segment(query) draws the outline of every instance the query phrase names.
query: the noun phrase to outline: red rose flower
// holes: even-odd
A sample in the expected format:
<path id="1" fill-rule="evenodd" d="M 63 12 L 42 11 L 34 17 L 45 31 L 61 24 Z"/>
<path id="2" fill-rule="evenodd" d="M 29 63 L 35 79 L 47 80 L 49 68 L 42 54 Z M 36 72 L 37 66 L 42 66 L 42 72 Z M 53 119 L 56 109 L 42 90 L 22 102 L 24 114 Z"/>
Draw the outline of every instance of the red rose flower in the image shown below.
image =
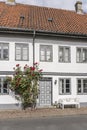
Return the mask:
<path id="1" fill-rule="evenodd" d="M 35 62 L 34 65 L 37 65 L 39 63 Z"/>
<path id="2" fill-rule="evenodd" d="M 40 72 L 44 71 L 42 70 L 42 69 L 38 71 Z"/>
<path id="3" fill-rule="evenodd" d="M 30 67 L 30 70 L 33 71 L 35 70 L 35 67 Z"/>
<path id="4" fill-rule="evenodd" d="M 35 76 L 35 74 L 32 74 L 32 76 Z"/>
<path id="5" fill-rule="evenodd" d="M 28 66 L 24 66 L 24 69 L 28 68 L 26 67 Z"/>
<path id="6" fill-rule="evenodd" d="M 15 67 L 13 67 L 13 70 L 15 70 Z"/>
<path id="7" fill-rule="evenodd" d="M 16 64 L 16 67 L 19 67 L 19 64 Z"/>

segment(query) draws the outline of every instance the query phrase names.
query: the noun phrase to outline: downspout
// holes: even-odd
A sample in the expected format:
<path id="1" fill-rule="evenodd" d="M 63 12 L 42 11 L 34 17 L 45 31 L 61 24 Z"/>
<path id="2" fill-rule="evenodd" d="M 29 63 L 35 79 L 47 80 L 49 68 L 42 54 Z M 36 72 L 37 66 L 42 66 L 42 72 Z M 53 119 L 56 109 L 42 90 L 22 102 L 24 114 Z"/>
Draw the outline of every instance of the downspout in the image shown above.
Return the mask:
<path id="1" fill-rule="evenodd" d="M 33 65 L 34 67 L 35 59 L 35 35 L 36 33 L 34 29 L 33 36 Z"/>

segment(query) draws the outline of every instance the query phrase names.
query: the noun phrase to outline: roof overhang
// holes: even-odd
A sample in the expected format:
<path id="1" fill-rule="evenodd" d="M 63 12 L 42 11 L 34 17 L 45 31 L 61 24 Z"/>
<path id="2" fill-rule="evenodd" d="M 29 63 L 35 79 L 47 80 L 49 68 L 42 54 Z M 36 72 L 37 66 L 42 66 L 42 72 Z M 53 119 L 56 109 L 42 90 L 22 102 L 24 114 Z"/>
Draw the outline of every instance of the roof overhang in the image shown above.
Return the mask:
<path id="1" fill-rule="evenodd" d="M 0 33 L 7 33 L 11 34 L 9 33 L 14 34 L 29 34 L 33 35 L 34 34 L 40 36 L 38 35 L 43 36 L 48 36 L 59 37 L 57 36 L 62 37 L 69 37 L 70 39 L 70 37 L 74 38 L 87 39 L 87 34 L 76 33 L 72 33 L 68 32 L 70 33 L 66 32 L 67 33 L 61 32 L 57 32 L 42 30 L 29 29 L 23 28 L 16 28 L 6 27 L 0 26 Z"/>

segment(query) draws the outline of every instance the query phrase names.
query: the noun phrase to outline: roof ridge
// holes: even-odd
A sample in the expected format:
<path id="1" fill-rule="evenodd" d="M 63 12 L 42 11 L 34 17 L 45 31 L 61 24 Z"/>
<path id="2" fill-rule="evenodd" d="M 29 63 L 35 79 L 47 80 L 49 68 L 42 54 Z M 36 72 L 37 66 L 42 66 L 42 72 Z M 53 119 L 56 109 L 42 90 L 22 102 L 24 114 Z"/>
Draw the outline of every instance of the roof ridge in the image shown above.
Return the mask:
<path id="1" fill-rule="evenodd" d="M 35 7 L 48 9 L 58 10 L 71 12 L 75 12 L 75 10 L 70 10 L 58 8 L 49 7 L 36 5 L 28 4 L 16 3 L 16 5 L 9 5 L 12 6 L 16 6 L 17 5 L 30 7 Z M 1 3 L 5 4 L 5 2 L 1 1 L 0 2 Z"/>

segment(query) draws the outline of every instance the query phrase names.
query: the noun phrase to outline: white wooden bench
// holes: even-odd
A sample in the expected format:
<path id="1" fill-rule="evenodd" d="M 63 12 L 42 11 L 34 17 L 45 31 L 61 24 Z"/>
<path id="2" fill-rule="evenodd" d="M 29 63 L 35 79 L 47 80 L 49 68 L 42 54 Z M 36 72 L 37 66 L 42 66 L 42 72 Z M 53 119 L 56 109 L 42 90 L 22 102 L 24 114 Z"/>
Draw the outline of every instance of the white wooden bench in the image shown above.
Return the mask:
<path id="1" fill-rule="evenodd" d="M 79 99 L 77 98 L 62 98 L 64 99 L 59 99 L 58 103 L 59 103 L 60 108 L 64 109 L 64 106 L 67 105 L 75 105 L 77 107 L 75 108 L 80 108 L 80 106 Z"/>

